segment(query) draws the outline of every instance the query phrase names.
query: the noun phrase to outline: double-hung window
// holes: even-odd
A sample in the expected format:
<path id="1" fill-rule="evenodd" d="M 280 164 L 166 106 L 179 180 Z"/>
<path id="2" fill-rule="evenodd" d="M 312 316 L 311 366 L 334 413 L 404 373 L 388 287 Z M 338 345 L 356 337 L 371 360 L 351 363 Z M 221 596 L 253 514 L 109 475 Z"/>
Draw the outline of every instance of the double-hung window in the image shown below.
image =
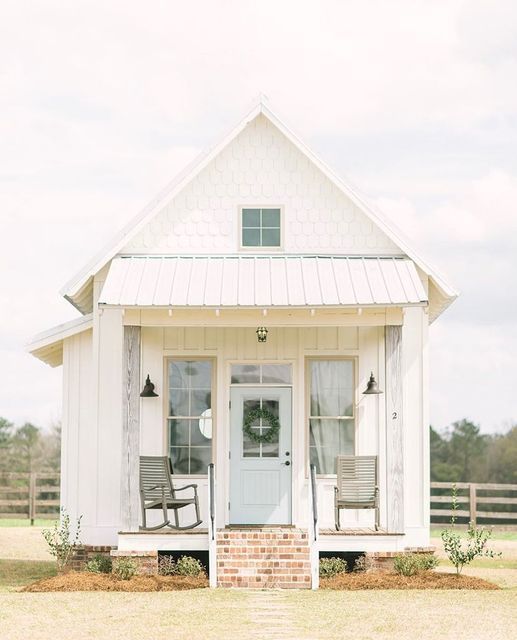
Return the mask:
<path id="1" fill-rule="evenodd" d="M 309 360 L 309 433 L 310 463 L 316 465 L 317 474 L 331 475 L 336 473 L 336 456 L 340 454 L 353 455 L 355 451 L 355 422 L 354 401 L 355 377 L 353 360 L 318 360 Z"/>
<path id="2" fill-rule="evenodd" d="M 242 247 L 273 248 L 279 248 L 281 245 L 281 212 L 280 208 L 242 208 L 241 231 L 241 241 Z"/>
<path id="3" fill-rule="evenodd" d="M 174 473 L 189 475 L 206 474 L 208 465 L 212 458 L 212 362 L 208 360 L 168 360 L 168 445 L 171 462 Z"/>

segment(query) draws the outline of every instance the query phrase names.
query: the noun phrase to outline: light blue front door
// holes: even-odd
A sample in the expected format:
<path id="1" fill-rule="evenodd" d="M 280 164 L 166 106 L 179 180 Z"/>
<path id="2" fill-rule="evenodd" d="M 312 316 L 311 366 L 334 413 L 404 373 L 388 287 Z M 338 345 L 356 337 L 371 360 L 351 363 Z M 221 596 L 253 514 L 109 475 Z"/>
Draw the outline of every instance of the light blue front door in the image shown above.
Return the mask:
<path id="1" fill-rule="evenodd" d="M 231 392 L 230 485 L 230 524 L 261 524 L 278 525 L 291 523 L 291 472 L 292 468 L 291 443 L 291 389 L 276 387 L 233 387 Z M 242 430 L 247 413 L 258 408 L 268 409 L 279 420 L 280 428 L 277 436 L 271 443 L 256 443 Z M 265 432 L 269 427 L 268 422 L 258 419 L 253 422 L 252 428 L 260 434 Z"/>

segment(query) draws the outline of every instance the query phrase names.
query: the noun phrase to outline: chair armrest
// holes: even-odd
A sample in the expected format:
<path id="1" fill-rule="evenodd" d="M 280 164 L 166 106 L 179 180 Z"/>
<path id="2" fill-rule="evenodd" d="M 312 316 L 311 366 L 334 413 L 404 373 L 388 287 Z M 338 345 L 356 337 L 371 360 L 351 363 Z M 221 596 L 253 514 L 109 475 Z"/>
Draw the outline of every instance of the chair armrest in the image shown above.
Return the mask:
<path id="1" fill-rule="evenodd" d="M 189 488 L 193 488 L 193 489 L 197 490 L 197 484 L 190 484 L 180 487 L 176 487 L 175 485 L 174 490 L 176 492 L 181 491 Z"/>

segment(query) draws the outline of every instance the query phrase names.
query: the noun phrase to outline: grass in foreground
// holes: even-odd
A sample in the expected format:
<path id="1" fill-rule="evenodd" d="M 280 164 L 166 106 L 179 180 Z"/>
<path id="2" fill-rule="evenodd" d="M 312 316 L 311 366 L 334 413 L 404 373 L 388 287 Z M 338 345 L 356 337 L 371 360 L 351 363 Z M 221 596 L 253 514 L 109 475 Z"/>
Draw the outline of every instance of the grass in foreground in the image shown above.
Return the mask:
<path id="1" fill-rule="evenodd" d="M 12 519 L 0 519 L 0 527 L 31 527 L 30 520 L 28 519 Z M 37 527 L 52 528 L 57 520 L 43 519 L 36 519 L 33 526 Z"/>
<path id="2" fill-rule="evenodd" d="M 517 530 L 501 530 L 493 529 L 488 525 L 479 525 L 480 527 L 483 526 L 487 529 L 492 531 L 491 539 L 494 540 L 509 541 L 513 541 L 517 542 Z M 430 537 L 433 538 L 440 539 L 443 528 L 436 528 L 432 527 L 430 531 Z M 466 527 L 457 527 L 462 537 L 467 538 Z"/>
<path id="3" fill-rule="evenodd" d="M 502 591 L 363 591 L 345 592 L 321 590 L 316 592 L 289 593 L 287 597 L 292 607 L 292 617 L 297 620 L 301 632 L 298 637 L 303 637 L 331 640 L 341 640 L 345 637 L 357 640 L 437 640 L 456 640 L 460 637 L 472 640 L 507 640 L 513 636 L 517 618 L 514 593 Z"/>
<path id="4" fill-rule="evenodd" d="M 264 637 L 294 640 L 341 640 L 345 637 L 360 640 L 437 640 L 457 640 L 458 634 L 470 640 L 507 640 L 512 637 L 517 621 L 514 593 L 502 591 L 471 591 L 467 592 L 419 591 L 345 592 L 317 591 L 275 592 L 211 590 L 202 589 L 194 591 L 147 593 L 18 593 L 0 594 L 0 626 L 3 640 L 70 640 L 123 638 L 127 640 L 147 640 L 151 638 L 172 638 L 180 640 L 202 637 L 207 640 L 260 638 Z"/>
<path id="5" fill-rule="evenodd" d="M 81 640 L 112 640 L 117 637 L 126 640 L 148 640 L 152 638 L 173 638 L 177 640 L 190 640 L 194 638 L 203 638 L 207 640 L 218 640 L 222 638 L 243 639 L 251 637 L 258 630 L 250 612 L 247 593 L 218 590 L 201 589 L 194 591 L 186 591 L 147 593 L 20 593 L 0 594 L 0 624 L 2 640 Z"/>
<path id="6" fill-rule="evenodd" d="M 55 562 L 49 561 L 39 561 L 12 559 L 0 559 L 0 591 L 8 591 L 20 588 L 39 580 L 52 577 L 56 575 Z"/>

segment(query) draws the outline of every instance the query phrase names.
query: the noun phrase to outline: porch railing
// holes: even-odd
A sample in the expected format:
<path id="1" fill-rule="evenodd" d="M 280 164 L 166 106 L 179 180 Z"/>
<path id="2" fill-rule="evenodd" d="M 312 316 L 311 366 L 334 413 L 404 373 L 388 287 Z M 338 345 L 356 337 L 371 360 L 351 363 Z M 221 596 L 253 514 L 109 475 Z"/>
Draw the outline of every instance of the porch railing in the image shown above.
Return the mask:
<path id="1" fill-rule="evenodd" d="M 309 492 L 310 516 L 311 520 L 309 530 L 310 553 L 311 569 L 311 588 L 316 590 L 319 586 L 319 558 L 318 539 L 319 535 L 318 528 L 318 507 L 317 498 L 316 467 L 312 463 L 309 468 Z"/>
<path id="2" fill-rule="evenodd" d="M 208 506 L 209 520 L 208 524 L 209 544 L 209 584 L 211 588 L 215 588 L 217 585 L 217 551 L 216 528 L 216 490 L 215 467 L 214 463 L 210 463 L 208 466 Z"/>

